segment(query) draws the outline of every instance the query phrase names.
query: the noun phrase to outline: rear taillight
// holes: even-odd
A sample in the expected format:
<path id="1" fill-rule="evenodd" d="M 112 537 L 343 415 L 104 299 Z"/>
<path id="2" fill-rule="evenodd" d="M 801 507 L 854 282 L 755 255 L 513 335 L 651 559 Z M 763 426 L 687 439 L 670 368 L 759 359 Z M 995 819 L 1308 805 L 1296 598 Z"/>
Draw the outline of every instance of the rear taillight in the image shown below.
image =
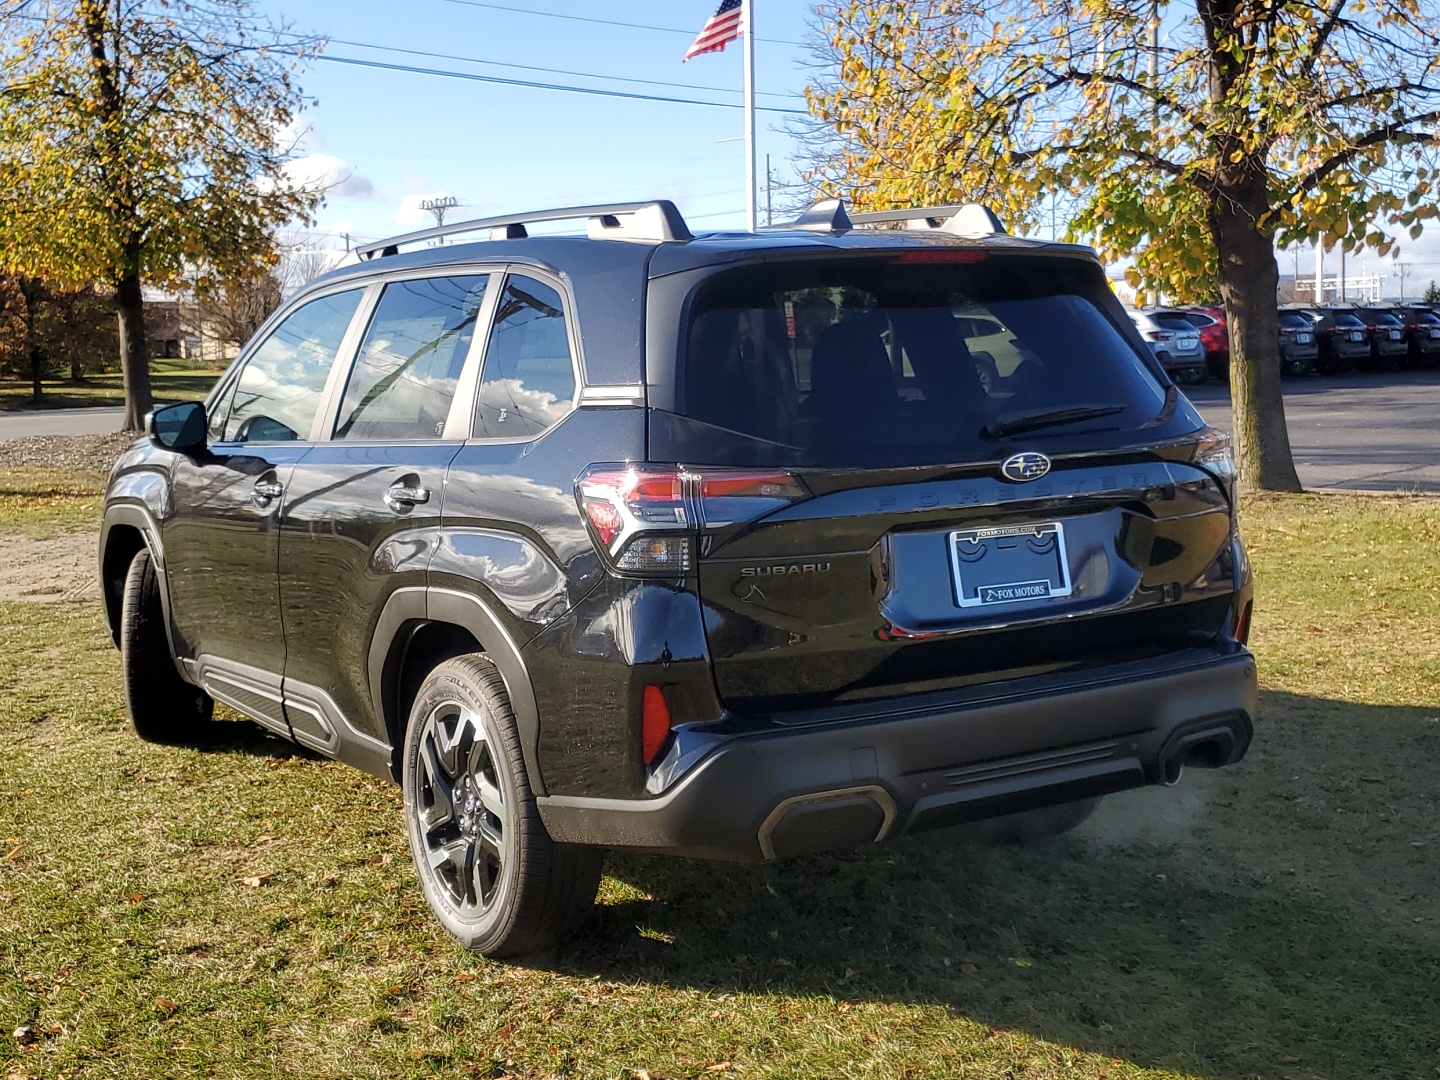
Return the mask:
<path id="1" fill-rule="evenodd" d="M 670 576 L 687 573 L 693 566 L 695 537 L 700 531 L 754 520 L 809 495 L 803 484 L 787 471 L 638 465 L 592 465 L 576 482 L 577 499 L 594 543 L 615 569 L 629 573 Z"/>
<path id="2" fill-rule="evenodd" d="M 1175 336 L 1173 332 L 1165 330 L 1151 330 L 1145 332 L 1147 338 L 1156 341 L 1167 341 Z"/>
<path id="3" fill-rule="evenodd" d="M 1233 499 L 1236 470 L 1230 433 L 1209 427 L 1201 432 L 1197 441 L 1192 463 L 1209 471 L 1219 480 L 1227 495 Z"/>

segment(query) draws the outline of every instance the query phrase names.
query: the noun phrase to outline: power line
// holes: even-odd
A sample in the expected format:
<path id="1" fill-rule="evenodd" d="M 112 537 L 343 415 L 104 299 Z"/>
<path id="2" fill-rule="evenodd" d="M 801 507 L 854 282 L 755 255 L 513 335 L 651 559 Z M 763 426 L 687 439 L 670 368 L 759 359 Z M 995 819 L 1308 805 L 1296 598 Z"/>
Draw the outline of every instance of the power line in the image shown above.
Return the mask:
<path id="1" fill-rule="evenodd" d="M 317 61 L 467 80 L 494 84 L 542 89 L 622 99 L 684 104 L 733 109 L 742 109 L 744 105 L 738 102 L 718 102 L 667 96 L 548 83 L 472 73 L 420 67 L 411 65 L 321 54 L 313 58 Z M 757 106 L 757 111 L 797 115 L 808 115 L 805 110 L 784 108 L 775 106 Z"/>
<path id="2" fill-rule="evenodd" d="M 739 88 L 699 85 L 634 77 L 616 76 L 516 63 L 491 61 L 459 55 L 335 38 L 327 38 L 329 43 L 374 50 L 456 61 L 460 62 L 600 80 L 700 91 L 727 93 L 740 93 Z M 762 96 L 792 99 L 797 95 L 762 91 Z"/>
<path id="3" fill-rule="evenodd" d="M 551 12 L 500 4 L 481 2 L 481 0 L 445 0 L 458 5 L 490 9 L 511 13 L 526 14 L 557 19 L 682 35 L 693 38 L 700 28 L 690 29 L 657 26 Z M 780 39 L 761 38 L 754 39 L 759 42 L 799 46 L 804 46 L 802 42 Z"/>

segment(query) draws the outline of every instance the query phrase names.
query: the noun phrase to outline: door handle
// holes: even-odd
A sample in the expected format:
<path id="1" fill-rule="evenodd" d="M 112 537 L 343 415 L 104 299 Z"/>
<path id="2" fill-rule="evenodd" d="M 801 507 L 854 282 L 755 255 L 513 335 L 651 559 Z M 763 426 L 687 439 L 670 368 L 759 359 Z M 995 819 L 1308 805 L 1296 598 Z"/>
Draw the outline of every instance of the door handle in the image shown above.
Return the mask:
<path id="1" fill-rule="evenodd" d="M 430 489 L 417 485 L 406 485 L 402 483 L 397 483 L 389 488 L 385 493 L 384 500 L 391 509 L 397 512 L 410 509 L 413 505 L 428 503 L 430 496 Z"/>
<path id="2" fill-rule="evenodd" d="M 283 493 L 283 487 L 278 481 L 261 479 L 255 482 L 252 490 L 251 501 L 255 506 L 263 508 L 272 500 L 280 497 Z"/>

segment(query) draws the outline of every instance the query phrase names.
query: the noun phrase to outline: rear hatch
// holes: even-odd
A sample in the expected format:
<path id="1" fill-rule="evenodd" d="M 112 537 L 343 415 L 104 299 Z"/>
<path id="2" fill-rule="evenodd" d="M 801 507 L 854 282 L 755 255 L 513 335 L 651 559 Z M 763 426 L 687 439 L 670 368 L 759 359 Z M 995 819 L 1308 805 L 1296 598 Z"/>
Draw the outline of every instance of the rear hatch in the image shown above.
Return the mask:
<path id="1" fill-rule="evenodd" d="M 715 272 L 694 287 L 680 341 L 673 407 L 651 412 L 650 459 L 682 463 L 697 478 L 748 468 L 767 494 L 749 513 L 708 513 L 706 498 L 694 502 L 699 525 L 698 575 L 718 690 L 732 712 L 767 711 L 906 693 L 1140 658 L 1213 640 L 1225 628 L 1233 591 L 1228 443 L 1208 428 L 1156 368 L 1093 261 L 958 248 L 774 261 Z"/>

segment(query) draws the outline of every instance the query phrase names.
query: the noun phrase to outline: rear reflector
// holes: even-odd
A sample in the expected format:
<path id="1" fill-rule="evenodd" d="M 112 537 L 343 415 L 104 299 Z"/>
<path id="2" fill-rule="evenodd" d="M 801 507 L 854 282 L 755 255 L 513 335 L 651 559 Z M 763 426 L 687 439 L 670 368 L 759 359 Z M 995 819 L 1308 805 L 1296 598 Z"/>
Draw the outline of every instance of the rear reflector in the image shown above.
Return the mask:
<path id="1" fill-rule="evenodd" d="M 665 743 L 671 731 L 671 715 L 662 689 L 655 685 L 644 686 L 642 706 L 642 759 L 647 766 L 654 763 Z"/>
<path id="2" fill-rule="evenodd" d="M 1253 600 L 1245 604 L 1236 621 L 1234 632 L 1234 638 L 1240 645 L 1248 645 L 1248 637 L 1250 630 L 1251 620 L 1253 609 Z"/>

